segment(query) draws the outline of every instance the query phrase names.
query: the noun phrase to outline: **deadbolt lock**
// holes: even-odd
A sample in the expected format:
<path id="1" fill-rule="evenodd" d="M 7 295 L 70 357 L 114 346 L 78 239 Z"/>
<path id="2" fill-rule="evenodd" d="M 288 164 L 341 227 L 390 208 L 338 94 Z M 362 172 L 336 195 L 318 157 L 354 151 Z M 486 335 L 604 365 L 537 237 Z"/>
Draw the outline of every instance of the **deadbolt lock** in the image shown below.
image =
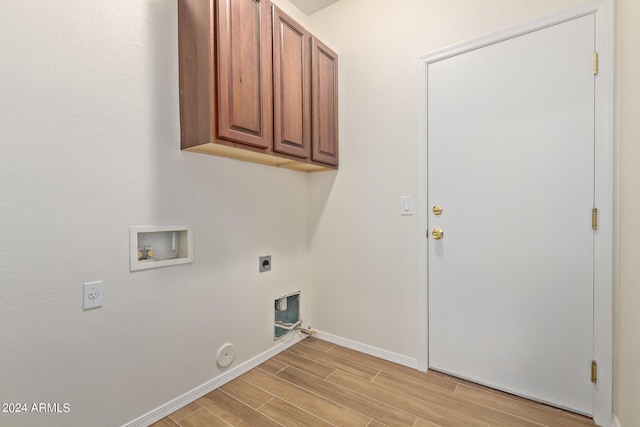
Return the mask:
<path id="1" fill-rule="evenodd" d="M 435 216 L 436 215 L 441 215 L 442 213 L 442 207 L 439 205 L 435 205 L 432 210 Z"/>
<path id="2" fill-rule="evenodd" d="M 431 234 L 434 239 L 439 240 L 443 238 L 444 237 L 444 233 L 441 229 L 437 228 L 433 229 Z"/>

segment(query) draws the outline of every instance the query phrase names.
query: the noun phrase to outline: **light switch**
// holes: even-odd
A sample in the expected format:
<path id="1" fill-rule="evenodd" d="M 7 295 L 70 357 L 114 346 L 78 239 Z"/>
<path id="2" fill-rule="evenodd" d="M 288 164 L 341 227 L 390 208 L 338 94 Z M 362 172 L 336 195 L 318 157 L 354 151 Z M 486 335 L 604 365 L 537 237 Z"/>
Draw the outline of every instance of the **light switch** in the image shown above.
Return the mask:
<path id="1" fill-rule="evenodd" d="M 401 214 L 404 215 L 412 215 L 412 196 L 402 196 L 401 199 Z"/>

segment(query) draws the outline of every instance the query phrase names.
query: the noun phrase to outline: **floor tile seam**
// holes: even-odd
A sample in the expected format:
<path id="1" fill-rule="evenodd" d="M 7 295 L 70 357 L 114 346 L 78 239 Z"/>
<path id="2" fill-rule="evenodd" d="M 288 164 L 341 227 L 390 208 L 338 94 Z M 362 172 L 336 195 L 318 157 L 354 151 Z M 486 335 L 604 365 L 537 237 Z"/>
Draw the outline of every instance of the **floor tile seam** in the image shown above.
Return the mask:
<path id="1" fill-rule="evenodd" d="M 448 382 L 453 384 L 457 387 L 460 383 L 459 382 L 449 378 L 436 377 L 442 379 Z M 411 378 L 407 379 L 406 378 L 406 382 L 420 386 L 424 386 L 424 384 L 420 382 L 412 380 Z M 393 372 L 382 370 L 379 372 L 393 377 L 397 377 L 396 376 Z M 431 385 L 427 387 L 431 388 Z M 433 387 L 440 388 L 436 386 L 435 386 Z"/>
<path id="2" fill-rule="evenodd" d="M 419 374 L 423 374 L 425 372 L 422 372 L 417 369 L 402 365 L 382 359 L 380 359 L 387 363 L 378 364 L 376 363 L 356 362 L 367 368 L 378 371 L 383 372 L 389 375 L 396 376 L 395 370 L 405 370 L 414 371 Z M 402 374 L 397 375 L 402 377 Z M 341 357 L 340 355 L 336 357 Z"/>
<path id="3" fill-rule="evenodd" d="M 248 384 L 249 384 L 270 395 L 273 397 L 277 397 L 278 396 L 268 390 L 261 387 L 247 380 L 240 377 L 240 379 Z M 272 375 L 268 373 L 266 373 L 269 375 Z"/>
<path id="4" fill-rule="evenodd" d="M 494 425 L 492 420 L 486 418 L 494 418 L 494 416 L 507 415 L 505 416 L 516 418 L 523 421 L 535 424 L 542 427 L 549 427 L 535 421 L 528 419 L 481 404 L 461 399 L 455 396 L 455 389 L 454 393 L 448 397 L 453 399 L 464 407 L 467 404 L 483 408 L 491 412 L 482 415 L 478 415 L 477 418 L 471 418 L 471 416 L 461 413 L 454 408 L 449 408 L 450 405 L 446 405 L 430 400 L 425 400 L 419 397 L 401 392 L 399 393 L 404 395 L 411 399 L 440 407 L 440 408 L 466 418 L 483 422 L 490 426 Z M 498 424 L 495 424 L 496 427 L 501 427 L 504 425 L 498 421 Z"/>
<path id="5" fill-rule="evenodd" d="M 475 419 L 468 415 L 460 413 L 437 402 L 430 400 L 425 400 L 419 397 L 413 396 L 409 394 L 398 392 L 410 400 L 419 402 L 428 405 L 432 405 L 439 408 L 442 411 L 454 413 L 459 416 L 474 421 L 484 421 L 479 419 Z M 431 421 L 424 418 L 420 415 L 405 409 L 400 408 L 388 402 L 384 402 L 368 395 L 360 393 L 358 391 L 348 388 L 336 383 L 332 382 L 327 378 L 326 380 L 337 386 L 339 386 L 368 398 L 374 401 L 382 403 L 396 410 L 417 418 L 417 419 L 422 418 L 428 421 Z M 491 408 L 488 408 L 482 405 L 477 405 L 500 414 L 502 413 Z M 377 383 L 373 383 L 380 387 L 388 388 L 389 387 Z M 530 422 L 540 425 L 540 424 L 527 419 L 522 420 Z M 489 420 L 484 420 L 487 426 L 491 425 Z M 517 417 L 515 417 L 521 419 L 523 418 Z M 447 396 L 450 397 L 454 396 Z"/>
<path id="6" fill-rule="evenodd" d="M 236 397 L 231 395 L 223 390 L 219 390 L 230 398 L 233 399 L 241 404 L 245 406 L 251 411 L 258 413 L 263 416 L 264 416 L 274 422 L 281 426 L 285 426 L 283 424 L 273 419 L 267 415 L 259 411 L 258 409 L 262 407 L 268 403 L 269 402 L 276 398 L 277 397 L 273 395 L 272 394 L 270 399 L 266 402 L 255 409 L 248 405 L 244 402 Z M 217 414 L 213 414 L 215 415 L 222 419 L 228 424 L 232 425 Z"/>
<path id="7" fill-rule="evenodd" d="M 241 378 L 238 379 L 240 379 L 244 382 L 266 393 L 272 397 L 266 402 L 262 405 L 260 405 L 260 407 L 264 406 L 275 398 L 279 398 L 278 396 L 268 390 L 265 389 L 251 382 Z M 257 410 L 259 409 L 255 409 L 251 408 L 253 410 L 262 414 L 262 413 Z M 272 375 L 273 374 L 267 373 L 268 375 Z M 279 423 L 277 423 L 281 425 L 283 424 Z M 234 399 L 236 398 L 232 396 Z"/>
<path id="8" fill-rule="evenodd" d="M 384 368 L 379 367 L 380 363 L 373 363 L 369 364 L 365 362 L 364 363 L 351 358 L 340 355 L 336 355 L 335 353 L 331 353 L 333 357 L 337 357 L 342 359 L 349 360 L 353 361 L 367 368 L 373 369 L 379 371 L 384 371 Z M 372 356 L 346 347 L 335 344 L 329 349 L 325 352 L 328 353 L 337 348 L 343 348 L 347 350 L 362 354 L 371 358 L 376 359 L 380 361 L 384 364 L 391 364 L 396 365 L 397 363 L 386 360 L 376 356 Z M 305 342 L 303 340 L 301 343 Z"/>
<path id="9" fill-rule="evenodd" d="M 326 364 L 308 357 L 287 350 L 284 352 L 289 352 L 299 357 L 310 361 L 321 365 L 327 368 L 332 369 L 334 370 L 326 376 L 325 377 L 321 377 L 312 373 L 305 371 L 306 372 L 319 378 L 325 378 L 327 377 L 337 370 L 338 368 Z M 286 365 L 288 366 L 286 367 L 291 366 L 295 367 L 296 366 L 290 365 Z M 281 370 L 278 373 L 282 372 L 285 368 Z M 275 356 L 276 358 L 279 356 Z M 283 363 L 285 362 L 280 362 Z"/>
<path id="10" fill-rule="evenodd" d="M 454 398 L 455 392 L 459 386 L 465 386 L 477 391 L 489 394 L 514 402 L 521 403 L 531 408 L 547 410 L 552 414 L 561 416 L 565 419 L 576 420 L 585 422 L 579 414 L 573 414 L 567 411 L 537 402 L 523 400 L 517 396 L 512 395 L 508 393 L 488 387 L 480 385 L 475 385 L 471 383 L 460 382 L 457 378 L 444 373 L 441 378 L 453 383 L 456 385 L 453 392 L 449 396 Z M 485 405 L 478 404 L 479 406 L 521 419 L 538 425 L 545 426 L 537 421 L 532 420 L 528 418 Z M 383 369 L 379 373 L 384 373 L 392 377 L 396 376 L 392 373 Z M 412 384 L 421 386 L 423 385 L 415 381 L 407 380 Z M 380 375 L 378 374 L 370 381 L 373 382 Z"/>
<path id="11" fill-rule="evenodd" d="M 281 426 L 286 427 L 286 425 L 274 419 L 260 410 L 262 408 L 270 402 L 271 402 L 278 397 L 274 396 L 258 408 L 254 409 L 255 412 L 271 420 L 277 424 Z"/>
<path id="12" fill-rule="evenodd" d="M 593 423 L 593 419 L 588 417 L 588 416 L 577 413 L 572 412 L 567 410 L 562 410 L 564 409 L 549 407 L 553 409 L 557 410 L 560 414 L 566 418 L 567 418 L 584 422 L 590 422 L 592 423 L 594 427 L 596 427 L 595 423 Z"/>
<path id="13" fill-rule="evenodd" d="M 265 392 L 272 396 L 272 401 L 274 397 L 283 401 L 328 423 L 332 425 L 336 425 L 329 421 L 322 418 L 289 401 L 283 397 L 275 394 L 249 381 L 242 379 L 244 381 Z M 345 408 L 355 413 L 360 413 L 352 409 L 324 397 L 306 388 L 277 376 L 267 373 L 267 374 L 287 383 L 306 391 L 314 395 L 315 396 L 331 402 L 343 408 Z M 318 379 L 323 380 L 322 378 L 318 377 Z"/>
<path id="14" fill-rule="evenodd" d="M 416 399 L 425 402 L 438 403 L 431 400 L 426 400 L 421 396 L 425 395 L 432 396 L 430 395 L 438 396 L 444 398 L 453 398 L 455 389 L 450 392 L 443 391 L 436 387 L 424 386 L 423 384 L 407 381 L 408 384 L 416 387 L 420 390 L 413 390 L 421 393 L 416 394 L 409 392 L 397 391 L 411 399 Z M 374 381 L 379 377 L 377 376 L 370 382 L 378 387 L 393 388 L 383 383 L 380 383 L 380 381 L 386 381 L 382 379 L 378 381 Z M 388 373 L 384 373 L 387 375 L 393 376 Z"/>
<path id="15" fill-rule="evenodd" d="M 326 350 L 318 349 L 320 348 L 316 347 L 309 343 L 305 343 L 305 340 L 303 340 L 298 343 L 315 349 L 319 351 L 327 353 L 336 347 L 336 344 L 332 344 L 332 346 Z M 328 341 L 323 341 L 326 342 Z"/>
<path id="16" fill-rule="evenodd" d="M 446 379 L 454 382 L 459 385 L 463 386 L 482 392 L 514 401 L 535 408 L 540 408 L 540 405 L 552 411 L 562 412 L 561 408 L 556 408 L 546 404 L 529 400 L 505 391 L 496 389 L 466 380 L 462 382 L 457 378 L 444 373 Z"/>
<path id="17" fill-rule="evenodd" d="M 406 410 L 397 407 L 387 402 L 382 401 L 375 398 L 371 396 L 361 393 L 360 392 L 328 380 L 328 378 L 323 380 L 329 382 L 332 386 L 341 388 L 350 392 L 358 395 L 362 397 L 370 400 L 376 403 L 380 403 L 387 407 L 411 417 L 415 417 L 414 426 L 420 416 Z M 375 418 L 371 418 L 374 420 L 384 424 L 383 422 Z M 363 415 L 369 417 L 371 416 L 367 414 L 362 414 Z M 350 408 L 353 411 L 361 414 L 361 413 Z M 340 403 L 334 402 L 338 404 Z"/>
<path id="18" fill-rule="evenodd" d="M 352 362 L 360 366 L 352 366 L 348 363 L 343 363 L 344 365 L 353 367 L 354 369 L 359 370 L 364 373 L 367 373 L 359 369 L 360 367 L 373 370 L 379 372 L 381 371 L 381 369 L 363 364 L 356 361 L 352 359 L 333 354 L 331 354 L 331 358 L 340 359 L 340 361 Z M 317 359 L 312 356 L 305 355 L 295 352 L 295 350 L 288 349 L 287 351 L 297 355 L 321 364 L 328 366 L 332 368 L 339 369 L 348 372 L 344 369 L 330 365 L 328 365 L 320 359 Z M 323 355 L 318 356 L 322 357 Z"/>
<path id="19" fill-rule="evenodd" d="M 231 398 L 241 403 L 251 409 L 255 411 L 259 410 L 258 409 L 266 404 L 274 398 L 276 396 L 270 395 L 271 396 L 265 403 L 261 404 L 256 408 L 254 408 L 250 405 L 244 402 L 244 401 L 237 397 L 231 394 L 225 390 L 221 388 L 218 388 L 219 391 L 223 393 L 230 398 Z M 254 387 L 256 386 L 252 384 Z"/>
<path id="20" fill-rule="evenodd" d="M 414 423 L 412 427 L 416 427 L 417 424 L 419 420 L 427 421 L 420 417 L 418 417 Z M 436 424 L 436 423 L 432 421 L 428 421 L 436 427 L 443 427 L 439 424 Z"/>
<path id="21" fill-rule="evenodd" d="M 339 388 L 347 392 L 355 394 L 363 398 L 368 399 L 375 403 L 379 403 L 387 407 L 410 417 L 415 417 L 414 424 L 420 417 L 416 415 L 391 405 L 387 403 L 361 393 L 352 389 L 328 380 L 328 378 L 322 378 L 315 376 L 320 381 L 326 382 L 333 387 Z M 280 377 L 277 378 L 301 388 L 308 392 L 342 407 L 349 409 L 349 410 L 365 417 L 369 417 L 372 421 L 376 421 L 382 424 L 386 425 L 385 423 L 368 414 L 359 411 L 334 400 L 333 399 L 318 393 L 305 387 Z M 291 368 L 313 376 L 314 375 L 307 372 L 293 366 Z"/>
<path id="22" fill-rule="evenodd" d="M 302 389 L 309 393 L 313 394 L 315 396 L 330 402 L 340 407 L 362 416 L 370 419 L 370 422 L 374 420 L 382 424 L 385 424 L 383 422 L 375 418 L 370 416 L 369 414 L 365 414 L 359 411 L 318 393 L 301 385 L 295 383 L 287 380 L 281 377 L 278 377 L 279 379 Z M 325 378 L 321 378 L 316 376 L 320 381 L 325 381 L 335 387 L 339 387 L 348 391 L 359 395 L 364 397 L 368 397 L 351 389 L 329 381 Z M 380 401 L 379 400 L 370 398 L 372 401 L 385 404 L 385 405 L 410 416 L 415 416 L 411 414 Z M 291 368 L 300 370 L 301 369 L 294 367 Z M 290 401 L 289 403 L 293 405 Z"/>
<path id="23" fill-rule="evenodd" d="M 333 426 L 337 425 L 333 423 L 332 422 L 321 417 L 320 416 L 313 413 L 300 406 L 289 401 L 283 398 L 278 396 L 274 396 L 274 398 L 276 398 L 310 415 L 315 418 L 317 418 Z M 267 415 L 259 411 L 257 411 L 264 415 Z"/>
<path id="24" fill-rule="evenodd" d="M 188 403 L 176 411 L 174 411 L 174 413 L 194 403 L 198 405 L 198 408 L 183 416 L 179 419 L 177 420 L 171 417 L 172 414 L 166 417 L 172 420 L 173 422 L 178 423 L 185 418 L 196 412 L 198 410 L 203 407 L 202 405 L 198 403 L 197 399 Z"/>
<path id="25" fill-rule="evenodd" d="M 276 355 L 269 360 L 276 360 L 276 362 L 281 363 L 284 365 L 284 368 L 280 369 L 276 374 L 278 374 L 283 371 L 289 367 L 289 365 L 276 359 L 279 356 L 277 355 Z M 260 369 L 261 371 L 266 373 L 270 375 L 276 375 L 266 370 L 261 368 L 260 365 L 259 365 L 254 368 L 255 369 Z"/>
<path id="26" fill-rule="evenodd" d="M 475 402 L 469 402 L 500 414 L 519 419 L 525 422 L 534 424 L 541 427 L 551 427 L 550 425 L 539 422 L 513 413 L 483 404 Z M 495 424 L 489 423 L 489 426 L 502 426 L 502 424 Z M 461 402 L 468 402 L 468 401 L 460 399 Z"/>
<path id="27" fill-rule="evenodd" d="M 548 411 L 553 414 L 560 416 L 566 419 L 576 420 L 585 422 L 589 422 L 589 419 L 585 420 L 582 415 L 572 413 L 568 411 L 545 404 L 541 402 L 530 401 L 507 392 L 480 385 L 474 386 L 473 384 L 457 382 L 456 391 L 458 386 L 464 386 L 472 389 L 478 391 L 509 400 L 510 401 L 525 405 L 531 408 L 541 410 Z"/>
<path id="28" fill-rule="evenodd" d="M 204 406 L 201 406 L 198 410 L 191 414 L 192 415 L 201 410 L 203 410 L 209 413 L 226 424 L 227 425 L 231 427 L 233 427 L 233 425 L 228 422 L 224 419 L 210 410 Z M 181 426 L 182 427 L 182 424 L 180 424 Z"/>
<path id="29" fill-rule="evenodd" d="M 539 422 L 540 421 L 533 420 L 524 416 L 513 413 L 503 409 L 497 408 L 493 406 L 490 406 L 486 404 L 475 402 L 470 402 L 483 407 L 489 409 L 520 419 L 524 421 L 530 422 L 543 427 L 550 427 L 550 425 Z M 457 386 L 453 396 L 462 401 L 469 401 L 456 396 L 455 397 L 455 392 L 458 388 Z M 539 408 L 535 405 L 528 405 L 535 409 Z M 518 400 L 514 399 L 509 399 L 513 401 L 518 402 Z M 557 415 L 563 416 L 563 414 L 558 413 Z M 466 384 L 459 384 L 458 382 L 458 386 Z"/>

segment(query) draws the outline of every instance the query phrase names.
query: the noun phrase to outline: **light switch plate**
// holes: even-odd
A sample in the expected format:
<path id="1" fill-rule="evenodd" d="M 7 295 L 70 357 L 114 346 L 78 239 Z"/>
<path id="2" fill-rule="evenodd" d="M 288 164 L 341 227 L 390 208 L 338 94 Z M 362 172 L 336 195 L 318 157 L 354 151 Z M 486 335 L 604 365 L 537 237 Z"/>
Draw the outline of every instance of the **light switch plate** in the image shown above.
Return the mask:
<path id="1" fill-rule="evenodd" d="M 401 199 L 401 214 L 404 215 L 412 215 L 412 196 L 402 196 Z"/>

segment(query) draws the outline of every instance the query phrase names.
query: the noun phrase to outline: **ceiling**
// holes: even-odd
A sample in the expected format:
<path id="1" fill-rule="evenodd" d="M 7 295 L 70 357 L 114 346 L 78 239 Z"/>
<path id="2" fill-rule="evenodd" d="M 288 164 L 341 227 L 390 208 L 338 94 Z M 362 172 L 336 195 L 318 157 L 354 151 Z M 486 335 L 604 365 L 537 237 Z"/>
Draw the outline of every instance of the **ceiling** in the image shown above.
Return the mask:
<path id="1" fill-rule="evenodd" d="M 290 0 L 291 2 L 307 15 L 310 15 L 323 8 L 339 0 Z"/>

